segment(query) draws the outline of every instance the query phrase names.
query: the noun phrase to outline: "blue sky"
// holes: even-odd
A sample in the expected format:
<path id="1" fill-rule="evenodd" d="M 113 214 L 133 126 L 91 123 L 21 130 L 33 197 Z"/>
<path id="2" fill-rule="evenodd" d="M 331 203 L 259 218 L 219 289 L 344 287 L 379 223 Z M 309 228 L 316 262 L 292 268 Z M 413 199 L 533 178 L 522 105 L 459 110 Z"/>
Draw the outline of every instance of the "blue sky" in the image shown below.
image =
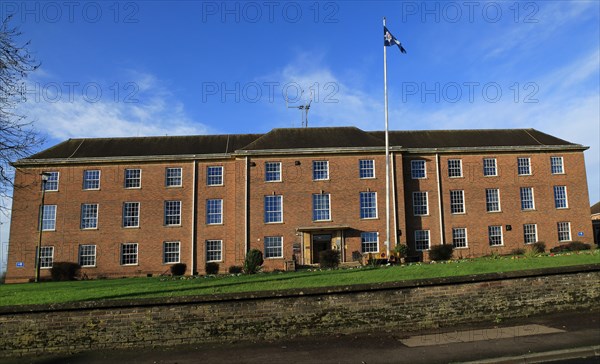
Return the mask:
<path id="1" fill-rule="evenodd" d="M 277 127 L 300 127 L 300 111 L 286 108 L 285 90 L 293 105 L 300 105 L 313 91 L 313 101 L 309 116 L 309 126 L 355 125 L 366 130 L 383 130 L 383 66 L 382 17 L 386 15 L 388 27 L 409 52 L 401 55 L 397 48 L 388 48 L 388 77 L 391 129 L 533 128 L 591 147 L 585 154 L 591 203 L 600 200 L 600 71 L 600 3 L 596 1 L 491 1 L 471 2 L 311 1 L 97 2 L 26 2 L 1 1 L 0 16 L 12 14 L 42 66 L 28 81 L 28 103 L 24 109 L 47 137 L 45 148 L 71 137 L 170 135 L 209 133 L 258 133 Z"/>

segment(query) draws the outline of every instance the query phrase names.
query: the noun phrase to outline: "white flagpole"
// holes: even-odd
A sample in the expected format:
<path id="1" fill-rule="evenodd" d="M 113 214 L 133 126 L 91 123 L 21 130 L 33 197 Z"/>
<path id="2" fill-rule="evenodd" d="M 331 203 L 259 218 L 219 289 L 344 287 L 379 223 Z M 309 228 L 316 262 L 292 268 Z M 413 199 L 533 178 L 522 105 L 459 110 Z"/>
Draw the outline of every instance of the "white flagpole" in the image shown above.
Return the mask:
<path id="1" fill-rule="evenodd" d="M 390 255 L 390 173 L 389 146 L 388 123 L 388 104 L 387 81 L 387 67 L 386 48 L 385 43 L 383 47 L 384 53 L 384 86 L 385 130 L 385 151 L 386 173 L 386 242 L 385 240 L 387 258 L 389 259 Z M 387 18 L 383 17 L 383 22 L 384 28 L 386 25 L 386 19 Z"/>

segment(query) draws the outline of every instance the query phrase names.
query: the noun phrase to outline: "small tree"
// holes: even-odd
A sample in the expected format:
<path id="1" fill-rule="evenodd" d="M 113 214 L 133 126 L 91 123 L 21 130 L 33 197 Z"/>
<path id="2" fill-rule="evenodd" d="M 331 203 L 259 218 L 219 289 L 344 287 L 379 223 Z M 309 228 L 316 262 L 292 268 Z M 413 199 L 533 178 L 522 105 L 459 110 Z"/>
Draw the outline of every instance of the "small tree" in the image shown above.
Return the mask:
<path id="1" fill-rule="evenodd" d="M 408 246 L 405 244 L 397 244 L 394 249 L 394 252 L 397 253 L 400 258 L 402 258 L 406 257 L 408 250 Z"/>
<path id="2" fill-rule="evenodd" d="M 257 249 L 251 249 L 248 253 L 245 259 L 243 269 L 244 269 L 244 273 L 249 274 L 253 274 L 257 273 L 260 269 L 264 261 L 263 259 L 263 255 L 261 251 Z"/>
<path id="3" fill-rule="evenodd" d="M 43 140 L 35 130 L 31 121 L 26 120 L 26 115 L 19 111 L 19 106 L 26 101 L 27 92 L 24 81 L 30 73 L 36 70 L 39 66 L 28 50 L 29 41 L 22 45 L 16 44 L 21 33 L 17 28 L 9 25 L 12 16 L 9 16 L 0 21 L 0 210 L 7 208 L 4 197 L 10 198 L 13 182 L 13 170 L 10 166 L 10 163 L 29 154 L 40 145 Z"/>

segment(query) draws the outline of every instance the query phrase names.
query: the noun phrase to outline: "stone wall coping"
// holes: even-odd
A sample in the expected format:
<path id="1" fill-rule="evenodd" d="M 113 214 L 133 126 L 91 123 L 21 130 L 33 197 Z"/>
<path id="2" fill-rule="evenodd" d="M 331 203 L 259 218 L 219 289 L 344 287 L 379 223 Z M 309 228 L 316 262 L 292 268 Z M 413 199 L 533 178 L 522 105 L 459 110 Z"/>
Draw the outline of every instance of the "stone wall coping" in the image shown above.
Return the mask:
<path id="1" fill-rule="evenodd" d="M 533 277 L 583 273 L 600 271 L 600 264 L 592 264 L 513 271 L 460 276 L 377 283 L 294 289 L 232 293 L 148 298 L 102 300 L 30 305 L 6 306 L 0 307 L 0 316 L 18 314 L 69 311 L 79 311 L 114 308 L 130 308 L 156 306 L 181 305 L 198 304 L 214 302 L 239 301 L 284 298 L 303 296 L 312 296 L 388 290 L 418 288 L 422 287 L 450 285 L 464 283 L 479 283 Z"/>

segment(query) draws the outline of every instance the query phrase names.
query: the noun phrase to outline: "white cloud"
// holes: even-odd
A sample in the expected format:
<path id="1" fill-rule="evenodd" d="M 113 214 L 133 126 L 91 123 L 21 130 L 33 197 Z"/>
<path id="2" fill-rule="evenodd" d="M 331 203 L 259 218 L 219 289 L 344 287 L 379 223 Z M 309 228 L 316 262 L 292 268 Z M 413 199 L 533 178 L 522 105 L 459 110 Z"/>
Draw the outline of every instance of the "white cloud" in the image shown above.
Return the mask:
<path id="1" fill-rule="evenodd" d="M 24 106 L 29 117 L 36 122 L 36 128 L 53 139 L 62 140 L 69 138 L 168 135 L 206 134 L 211 128 L 193 121 L 187 116 L 184 105 L 152 75 L 132 72 L 136 81 L 119 86 L 117 94 L 112 84 L 104 86 L 100 83 L 93 83 L 93 87 L 84 90 L 85 83 L 71 90 L 63 83 L 55 82 L 59 87 L 59 93 L 54 92 L 56 87 L 49 87 L 50 82 L 37 82 L 34 94 L 30 94 L 27 102 Z M 101 95 L 96 90 L 101 90 Z"/>

